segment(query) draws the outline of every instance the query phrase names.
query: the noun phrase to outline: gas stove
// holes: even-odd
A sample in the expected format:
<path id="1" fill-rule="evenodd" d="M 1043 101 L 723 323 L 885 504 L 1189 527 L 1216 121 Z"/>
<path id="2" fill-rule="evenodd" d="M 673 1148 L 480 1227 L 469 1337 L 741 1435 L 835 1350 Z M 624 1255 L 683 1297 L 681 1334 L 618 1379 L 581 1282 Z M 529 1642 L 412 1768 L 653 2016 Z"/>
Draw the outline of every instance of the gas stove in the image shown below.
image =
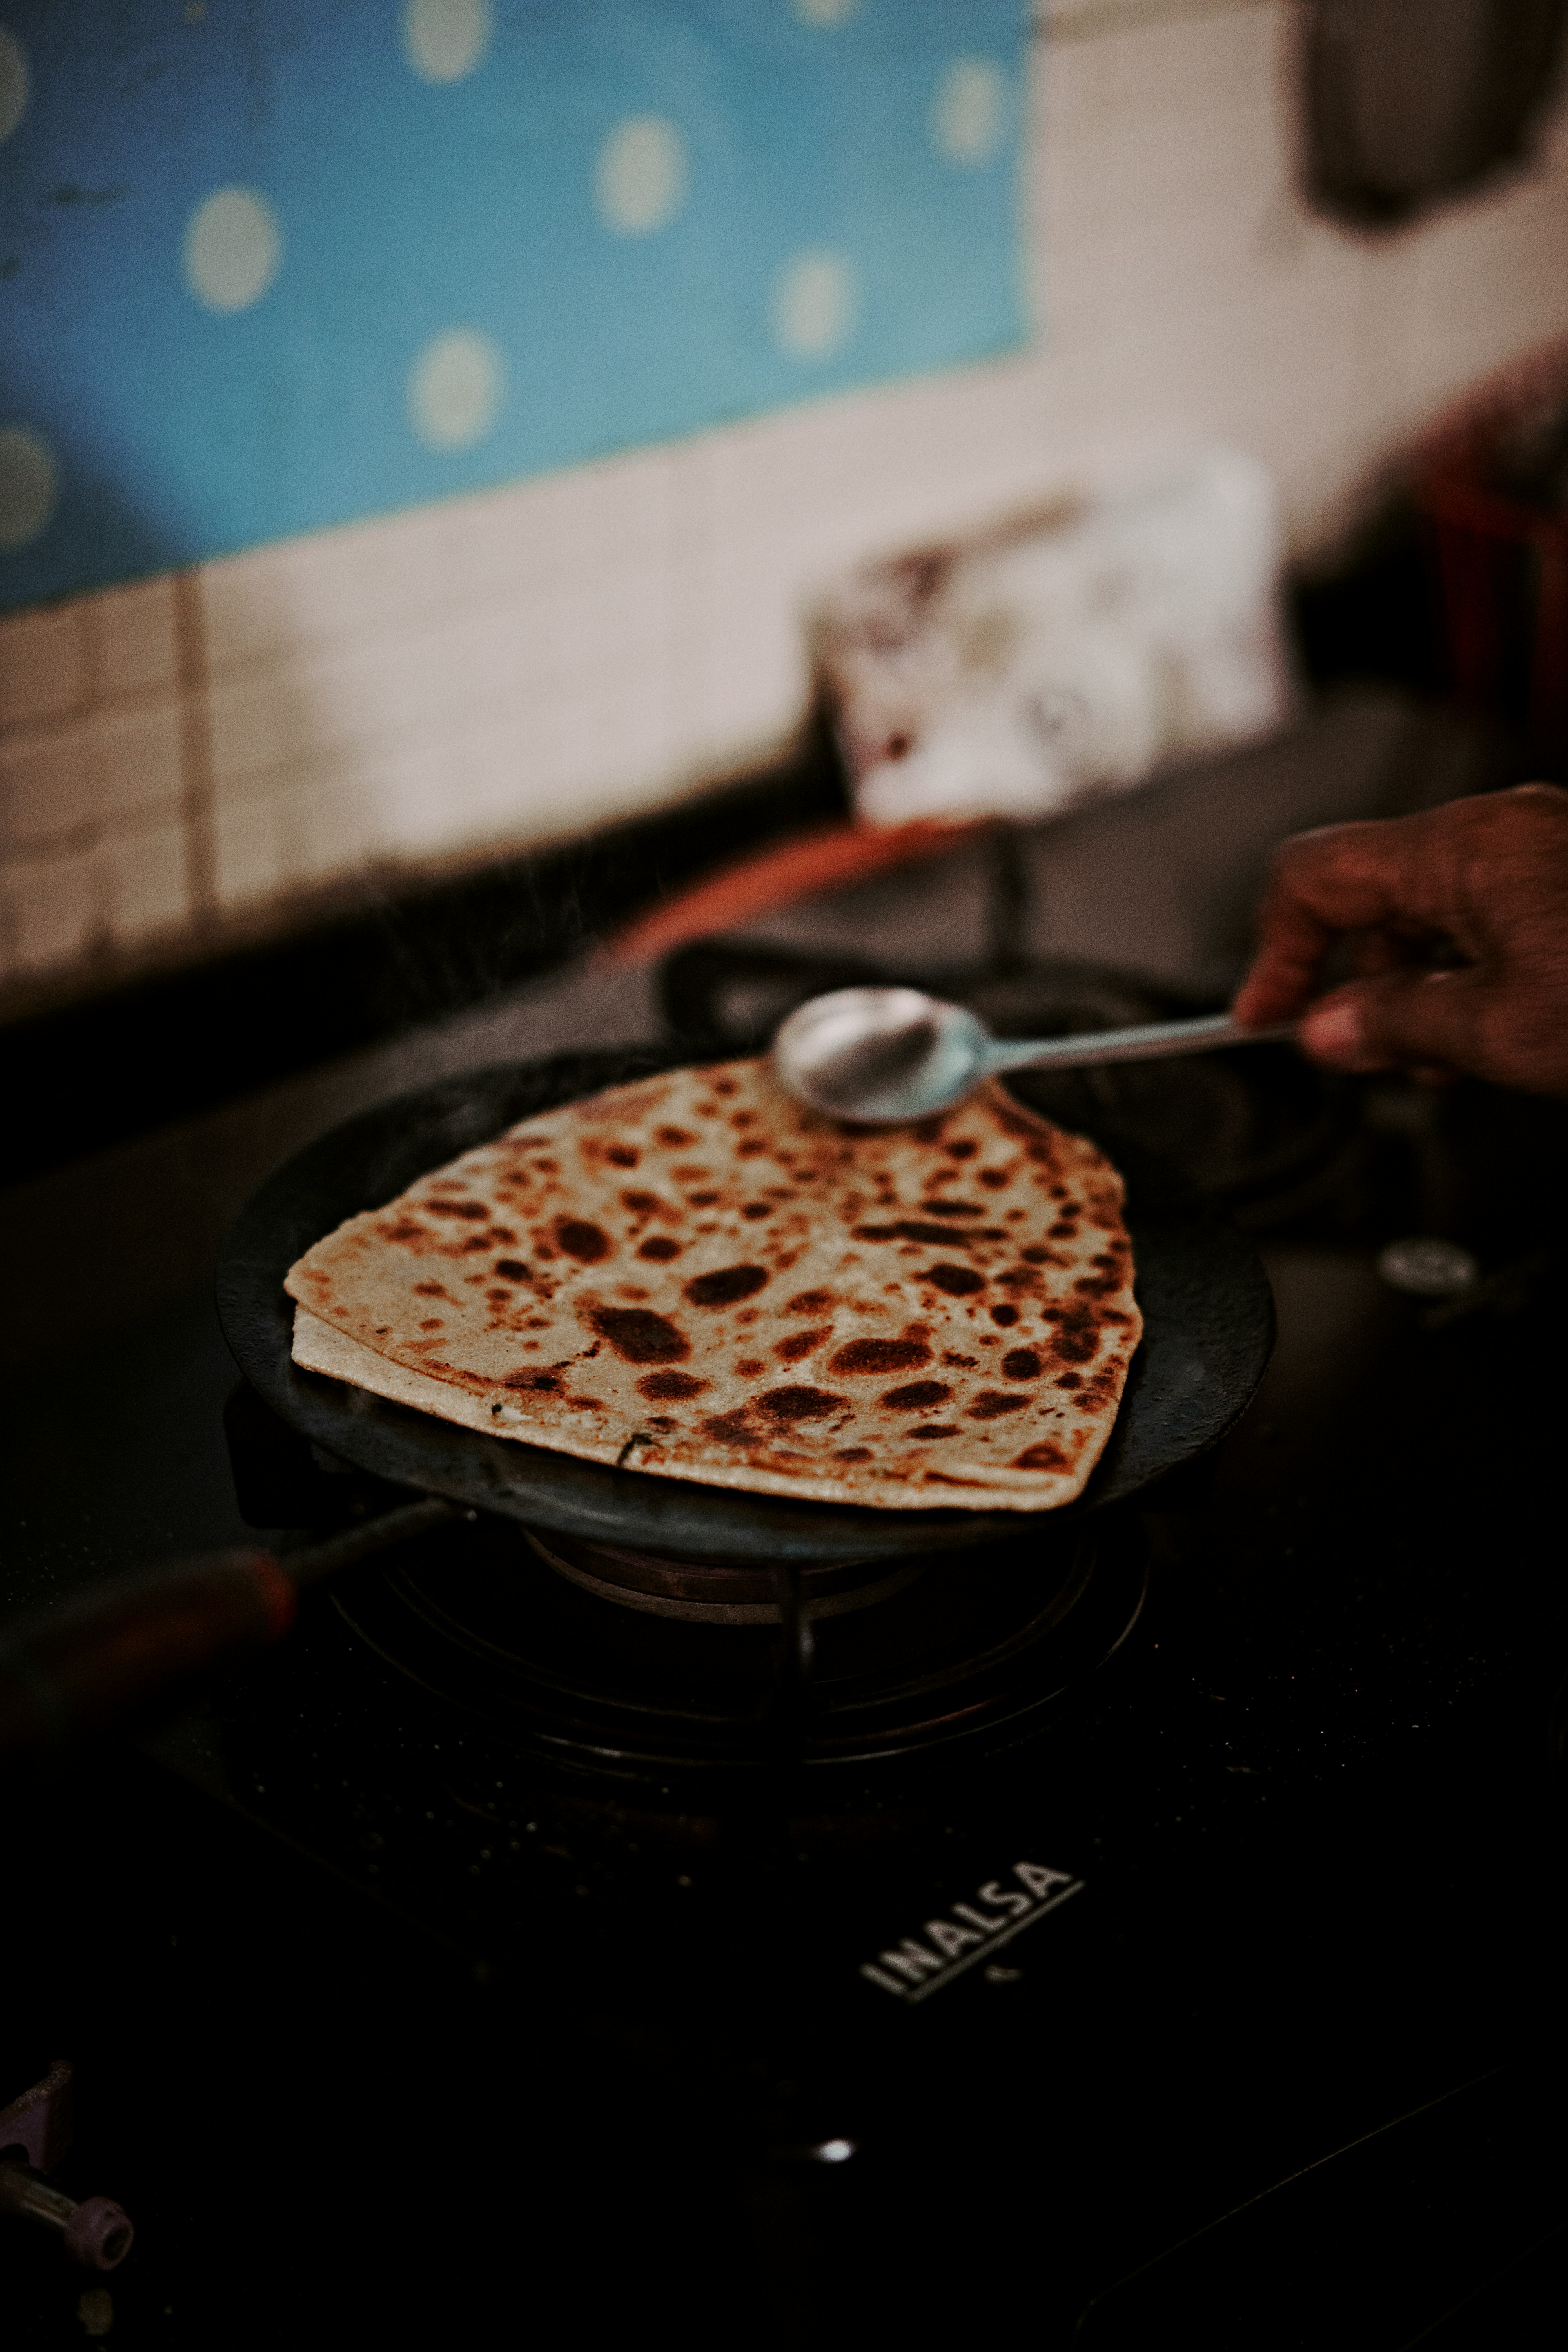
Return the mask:
<path id="1" fill-rule="evenodd" d="M 1438 2346 L 1524 2340 L 1525 2315 L 1563 2279 L 1562 1715 L 1563 1112 L 1475 1088 L 1330 1080 L 1266 1050 L 1203 1064 L 1185 1088 L 1155 1069 L 1054 1080 L 1053 1114 L 1174 1169 L 1184 1197 L 1225 1211 L 1262 1249 L 1279 1313 L 1279 1345 L 1253 1409 L 1216 1450 L 1099 1511 L 993 1543 L 789 1564 L 765 1546 L 700 1557 L 475 1507 L 308 1593 L 289 1642 L 118 1765 L 30 1800 L 18 1998 L 28 2052 L 77 2060 L 84 2168 L 132 2213 L 138 2245 L 113 2284 L 116 2343 L 369 2341 L 421 2327 L 480 2342 L 545 2326 L 607 2345 L 655 2312 L 695 2343 L 861 2344 L 936 2331 L 1016 2332 L 1043 2346 Z M 80 1473 L 119 1512 L 177 1486 L 183 1545 L 233 1540 L 236 1506 L 283 1546 L 372 1519 L 403 1490 L 283 1425 L 255 1392 L 234 1388 L 205 1306 L 125 1337 L 126 1414 Z M 666 1006 L 689 1051 L 731 1051 L 836 965 L 745 947 L 667 973 Z M 1045 967 L 942 978 L 1005 1029 L 1172 1010 L 1112 975 Z M 80 2339 L 52 2247 L 18 2268 L 31 2344 Z M 59 1536 L 58 1489 L 27 1503 L 37 1541 Z"/>

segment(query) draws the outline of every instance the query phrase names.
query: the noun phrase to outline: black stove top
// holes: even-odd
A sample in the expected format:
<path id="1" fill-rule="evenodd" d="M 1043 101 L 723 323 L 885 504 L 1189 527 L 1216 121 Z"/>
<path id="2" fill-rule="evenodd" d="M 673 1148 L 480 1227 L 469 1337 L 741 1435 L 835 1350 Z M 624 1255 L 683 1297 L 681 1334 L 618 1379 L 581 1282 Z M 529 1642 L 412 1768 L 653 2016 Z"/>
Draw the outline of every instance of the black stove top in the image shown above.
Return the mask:
<path id="1" fill-rule="evenodd" d="M 77 2056 L 85 2122 L 75 2165 L 132 2211 L 140 2242 L 115 2283 L 115 2343 L 374 2341 L 439 2326 L 444 2340 L 510 2341 L 543 2326 L 596 2346 L 658 2320 L 695 2343 L 852 2344 L 1010 2333 L 1041 2345 L 1438 2346 L 1530 2340 L 1523 2315 L 1563 2269 L 1561 2100 L 1563 1287 L 1558 1243 L 1568 1131 L 1562 1111 L 1472 1089 L 1327 1083 L 1279 1057 L 1246 1056 L 1199 1079 L 1213 1115 L 1189 1137 L 1146 1072 L 1094 1097 L 1096 1131 L 1173 1149 L 1194 1190 L 1237 1214 L 1263 1247 L 1280 1312 L 1279 1349 L 1254 1409 L 1214 1456 L 1079 1524 L 967 1551 L 819 1566 L 779 1586 L 770 1560 L 686 1561 L 476 1514 L 309 1594 L 290 1641 L 120 1769 L 35 1798 L 16 1871 L 16 2057 Z M 81 1470 L 106 1527 L 177 1485 L 181 1543 L 232 1538 L 216 1435 L 226 1375 L 202 1308 L 124 1344 L 125 1429 Z M 1479 1277 L 1438 1297 L 1393 1287 L 1378 1253 L 1414 1233 L 1472 1252 Z M 16 2285 L 38 2344 L 79 2340 L 75 2293 L 30 2245 Z M 318 1454 L 300 1525 L 375 1509 L 389 1491 Z M 35 1481 L 63 1444 L 57 1402 L 34 1403 Z M 33 1496 L 22 1549 L 63 1542 L 61 1508 Z M 266 1430 L 243 1398 L 231 1417 L 244 1484 Z"/>

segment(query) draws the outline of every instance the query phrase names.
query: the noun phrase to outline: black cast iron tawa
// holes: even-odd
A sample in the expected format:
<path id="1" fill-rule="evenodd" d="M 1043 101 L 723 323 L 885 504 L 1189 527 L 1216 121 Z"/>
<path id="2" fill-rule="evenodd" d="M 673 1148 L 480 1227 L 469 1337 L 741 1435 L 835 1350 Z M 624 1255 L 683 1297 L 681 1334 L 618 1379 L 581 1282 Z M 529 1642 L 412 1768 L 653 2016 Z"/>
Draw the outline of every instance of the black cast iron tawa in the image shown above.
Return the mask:
<path id="1" fill-rule="evenodd" d="M 265 1184 L 236 1222 L 219 1271 L 217 1300 L 224 1332 L 242 1372 L 274 1412 L 321 1447 L 382 1479 L 567 1536 L 698 1561 L 768 1559 L 800 1565 L 906 1557 L 1014 1538 L 1047 1516 L 1053 1524 L 1132 1496 L 1219 1442 L 1250 1401 L 1268 1360 L 1275 1331 L 1271 1293 L 1256 1255 L 1237 1232 L 1145 1172 L 1123 1166 L 1143 1330 L 1114 1432 L 1084 1496 L 1065 1513 L 887 1510 L 752 1495 L 622 1469 L 466 1430 L 296 1367 L 290 1356 L 293 1305 L 282 1287 L 289 1265 L 349 1216 L 383 1204 L 425 1173 L 534 1113 L 679 1063 L 679 1055 L 635 1049 L 576 1055 L 469 1073 L 392 1100 L 336 1128 L 299 1152 Z"/>

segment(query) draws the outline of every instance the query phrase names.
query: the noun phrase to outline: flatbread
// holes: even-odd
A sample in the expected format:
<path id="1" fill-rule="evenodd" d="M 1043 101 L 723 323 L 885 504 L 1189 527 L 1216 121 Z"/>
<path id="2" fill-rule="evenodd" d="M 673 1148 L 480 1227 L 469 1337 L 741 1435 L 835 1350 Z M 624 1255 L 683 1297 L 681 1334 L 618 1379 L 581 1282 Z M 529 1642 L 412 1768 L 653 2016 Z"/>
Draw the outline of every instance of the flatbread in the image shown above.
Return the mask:
<path id="1" fill-rule="evenodd" d="M 426 1176 L 384 1208 L 352 1218 L 289 1269 L 296 1362 L 447 1420 L 560 1452 L 700 1484 L 885 1507 L 1053 1508 L 1079 1494 L 1110 1433 L 1141 1327 L 1119 1175 L 1095 1146 L 1027 1112 L 994 1082 L 948 1114 L 900 1129 L 855 1129 L 796 1105 L 763 1061 L 741 1061 L 643 1080 L 533 1118 Z"/>

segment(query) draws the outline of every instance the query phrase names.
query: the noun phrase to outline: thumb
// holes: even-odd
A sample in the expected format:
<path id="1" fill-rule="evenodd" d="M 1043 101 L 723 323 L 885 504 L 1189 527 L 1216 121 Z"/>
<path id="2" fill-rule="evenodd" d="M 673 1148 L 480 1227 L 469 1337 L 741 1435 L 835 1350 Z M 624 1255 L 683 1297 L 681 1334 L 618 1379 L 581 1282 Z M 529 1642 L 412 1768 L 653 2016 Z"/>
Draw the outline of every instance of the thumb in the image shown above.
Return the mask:
<path id="1" fill-rule="evenodd" d="M 1469 971 L 1421 972 L 1401 970 L 1354 982 L 1331 992 L 1310 1009 L 1300 1023 L 1299 1035 L 1303 1047 L 1313 1058 L 1343 1070 L 1368 1072 L 1391 1068 L 1473 1070 L 1479 1066 L 1480 1028 L 1488 984 L 1480 973 Z"/>

